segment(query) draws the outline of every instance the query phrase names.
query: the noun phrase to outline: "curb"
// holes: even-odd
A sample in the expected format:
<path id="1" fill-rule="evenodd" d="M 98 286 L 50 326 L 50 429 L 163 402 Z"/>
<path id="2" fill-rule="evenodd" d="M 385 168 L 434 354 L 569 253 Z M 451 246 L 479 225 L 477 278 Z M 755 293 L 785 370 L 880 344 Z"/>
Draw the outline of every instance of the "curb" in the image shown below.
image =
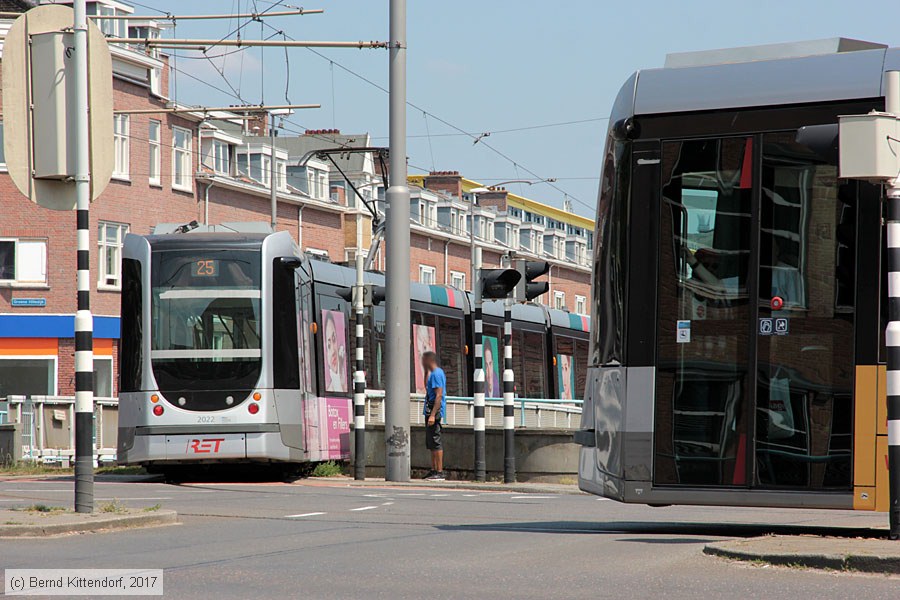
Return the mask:
<path id="1" fill-rule="evenodd" d="M 408 482 L 389 482 L 382 480 L 368 480 L 362 481 L 328 478 L 309 477 L 298 481 L 301 485 L 303 481 L 315 483 L 325 483 L 349 487 L 412 488 L 456 489 L 465 490 L 507 492 L 529 494 L 582 495 L 586 494 L 575 486 L 556 486 L 541 484 L 514 484 L 486 483 L 462 481 L 448 481 L 438 482 L 422 480 L 416 480 Z"/>
<path id="2" fill-rule="evenodd" d="M 161 510 L 148 513 L 108 516 L 97 514 L 85 515 L 85 520 L 76 522 L 60 523 L 51 523 L 35 525 L 0 525 L 0 538 L 36 538 L 74 533 L 82 533 L 162 526 L 177 523 L 177 512 L 172 510 Z"/>
<path id="3" fill-rule="evenodd" d="M 730 541 L 710 543 L 704 546 L 703 554 L 736 560 L 755 562 L 763 562 L 774 565 L 845 571 L 886 574 L 900 574 L 900 555 L 887 556 L 856 554 L 845 554 L 785 553 L 747 550 L 740 550 L 729 547 Z"/>

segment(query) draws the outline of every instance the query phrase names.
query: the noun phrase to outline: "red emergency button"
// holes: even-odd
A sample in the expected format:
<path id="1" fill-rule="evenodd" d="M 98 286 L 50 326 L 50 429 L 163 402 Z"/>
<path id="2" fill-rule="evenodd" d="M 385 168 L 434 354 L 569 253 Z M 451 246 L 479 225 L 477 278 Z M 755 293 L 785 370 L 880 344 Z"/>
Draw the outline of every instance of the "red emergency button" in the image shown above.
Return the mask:
<path id="1" fill-rule="evenodd" d="M 784 305 L 783 299 L 779 296 L 773 296 L 770 301 L 770 306 L 772 310 L 781 310 Z"/>

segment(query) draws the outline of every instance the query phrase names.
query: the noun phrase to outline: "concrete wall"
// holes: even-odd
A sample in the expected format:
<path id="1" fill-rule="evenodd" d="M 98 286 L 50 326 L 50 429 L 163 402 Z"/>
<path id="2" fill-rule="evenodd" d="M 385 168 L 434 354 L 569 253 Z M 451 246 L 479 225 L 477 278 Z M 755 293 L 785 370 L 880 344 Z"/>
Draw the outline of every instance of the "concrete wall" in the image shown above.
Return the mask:
<path id="1" fill-rule="evenodd" d="M 530 430 L 516 430 L 516 460 L 517 480 L 549 483 L 570 482 L 577 477 L 579 446 L 573 443 L 572 431 L 552 429 Z M 443 436 L 445 471 L 451 479 L 472 479 L 474 475 L 474 437 L 471 427 L 445 426 Z M 367 476 L 381 478 L 384 474 L 384 429 L 382 425 L 371 425 L 366 430 L 366 454 Z M 503 479 L 503 429 L 486 429 L 486 458 L 488 479 Z M 425 426 L 413 425 L 411 429 L 411 465 L 414 479 L 430 468 L 430 453 L 425 446 Z M 351 448 L 356 436 L 351 433 Z"/>

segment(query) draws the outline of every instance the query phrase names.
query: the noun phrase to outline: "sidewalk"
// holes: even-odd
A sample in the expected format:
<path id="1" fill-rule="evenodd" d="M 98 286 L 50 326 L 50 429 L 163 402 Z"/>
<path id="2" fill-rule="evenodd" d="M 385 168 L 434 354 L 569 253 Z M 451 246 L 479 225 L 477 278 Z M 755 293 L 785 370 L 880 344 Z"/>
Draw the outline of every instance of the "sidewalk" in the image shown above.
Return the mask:
<path id="1" fill-rule="evenodd" d="M 778 565 L 889 574 L 900 574 L 900 541 L 888 540 L 885 532 L 884 537 L 848 538 L 802 535 L 794 536 L 771 536 L 715 542 L 705 545 L 704 553 L 725 558 Z"/>
<path id="2" fill-rule="evenodd" d="M 407 482 L 389 482 L 381 478 L 368 478 L 363 481 L 357 481 L 348 477 L 310 477 L 295 481 L 294 484 L 343 486 L 350 487 L 401 488 L 421 488 L 450 489 L 522 493 L 565 495 L 579 495 L 585 493 L 578 489 L 577 485 L 559 484 L 531 483 L 527 482 L 508 484 L 496 482 L 479 482 L 459 480 L 429 481 L 422 479 L 414 479 Z"/>
<path id="3" fill-rule="evenodd" d="M 52 510 L 45 506 L 43 511 L 35 510 L 20 510 L 0 509 L 0 538 L 39 538 L 76 533 L 94 532 L 132 528 L 153 527 L 177 523 L 177 513 L 172 510 L 125 510 L 113 513 L 76 513 L 69 510 Z"/>

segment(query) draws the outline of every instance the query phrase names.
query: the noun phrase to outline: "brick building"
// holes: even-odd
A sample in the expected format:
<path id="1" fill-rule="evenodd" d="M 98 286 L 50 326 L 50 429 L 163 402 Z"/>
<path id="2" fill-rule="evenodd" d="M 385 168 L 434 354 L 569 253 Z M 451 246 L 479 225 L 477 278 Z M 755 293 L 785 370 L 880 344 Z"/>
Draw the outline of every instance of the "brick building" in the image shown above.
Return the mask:
<path id="1" fill-rule="evenodd" d="M 125 233 L 150 234 L 159 223 L 219 223 L 271 220 L 271 181 L 277 192 L 276 229 L 290 232 L 302 250 L 322 260 L 350 264 L 358 252 L 367 253 L 372 242 L 372 216 L 365 203 L 383 209 L 384 185 L 376 152 L 350 152 L 325 159 L 314 151 L 331 148 L 370 148 L 369 134 L 347 135 L 335 130 L 311 130 L 300 136 L 277 136 L 273 147 L 268 129 L 269 115 L 198 111 L 170 112 L 189 108 L 176 105 L 169 96 L 169 59 L 156 50 L 112 45 L 115 166 L 113 179 L 91 207 L 92 308 L 95 334 L 95 391 L 99 397 L 115 397 L 121 278 L 121 246 Z M 0 146 L 0 398 L 12 394 L 72 395 L 74 391 L 75 213 L 42 209 L 19 193 L 7 174 Z M 553 263 L 547 304 L 585 314 L 590 284 L 589 253 L 591 221 L 499 189 L 478 195 L 474 224 L 486 267 L 498 265 L 503 254 L 511 250 L 524 257 L 541 257 Z M 451 171 L 410 177 L 412 196 L 410 279 L 465 288 L 470 284 L 469 207 L 478 184 Z M 116 0 L 88 1 L 88 13 L 108 36 L 157 37 L 165 25 L 151 20 L 105 19 L 98 16 L 129 16 L 134 10 Z M 5 0 L 6 11 L 26 11 L 34 2 Z M 384 269 L 385 245 L 374 258 L 374 269 Z M 0 39 L 13 21 L 0 19 Z M 359 202 L 354 186 L 366 202 Z"/>

